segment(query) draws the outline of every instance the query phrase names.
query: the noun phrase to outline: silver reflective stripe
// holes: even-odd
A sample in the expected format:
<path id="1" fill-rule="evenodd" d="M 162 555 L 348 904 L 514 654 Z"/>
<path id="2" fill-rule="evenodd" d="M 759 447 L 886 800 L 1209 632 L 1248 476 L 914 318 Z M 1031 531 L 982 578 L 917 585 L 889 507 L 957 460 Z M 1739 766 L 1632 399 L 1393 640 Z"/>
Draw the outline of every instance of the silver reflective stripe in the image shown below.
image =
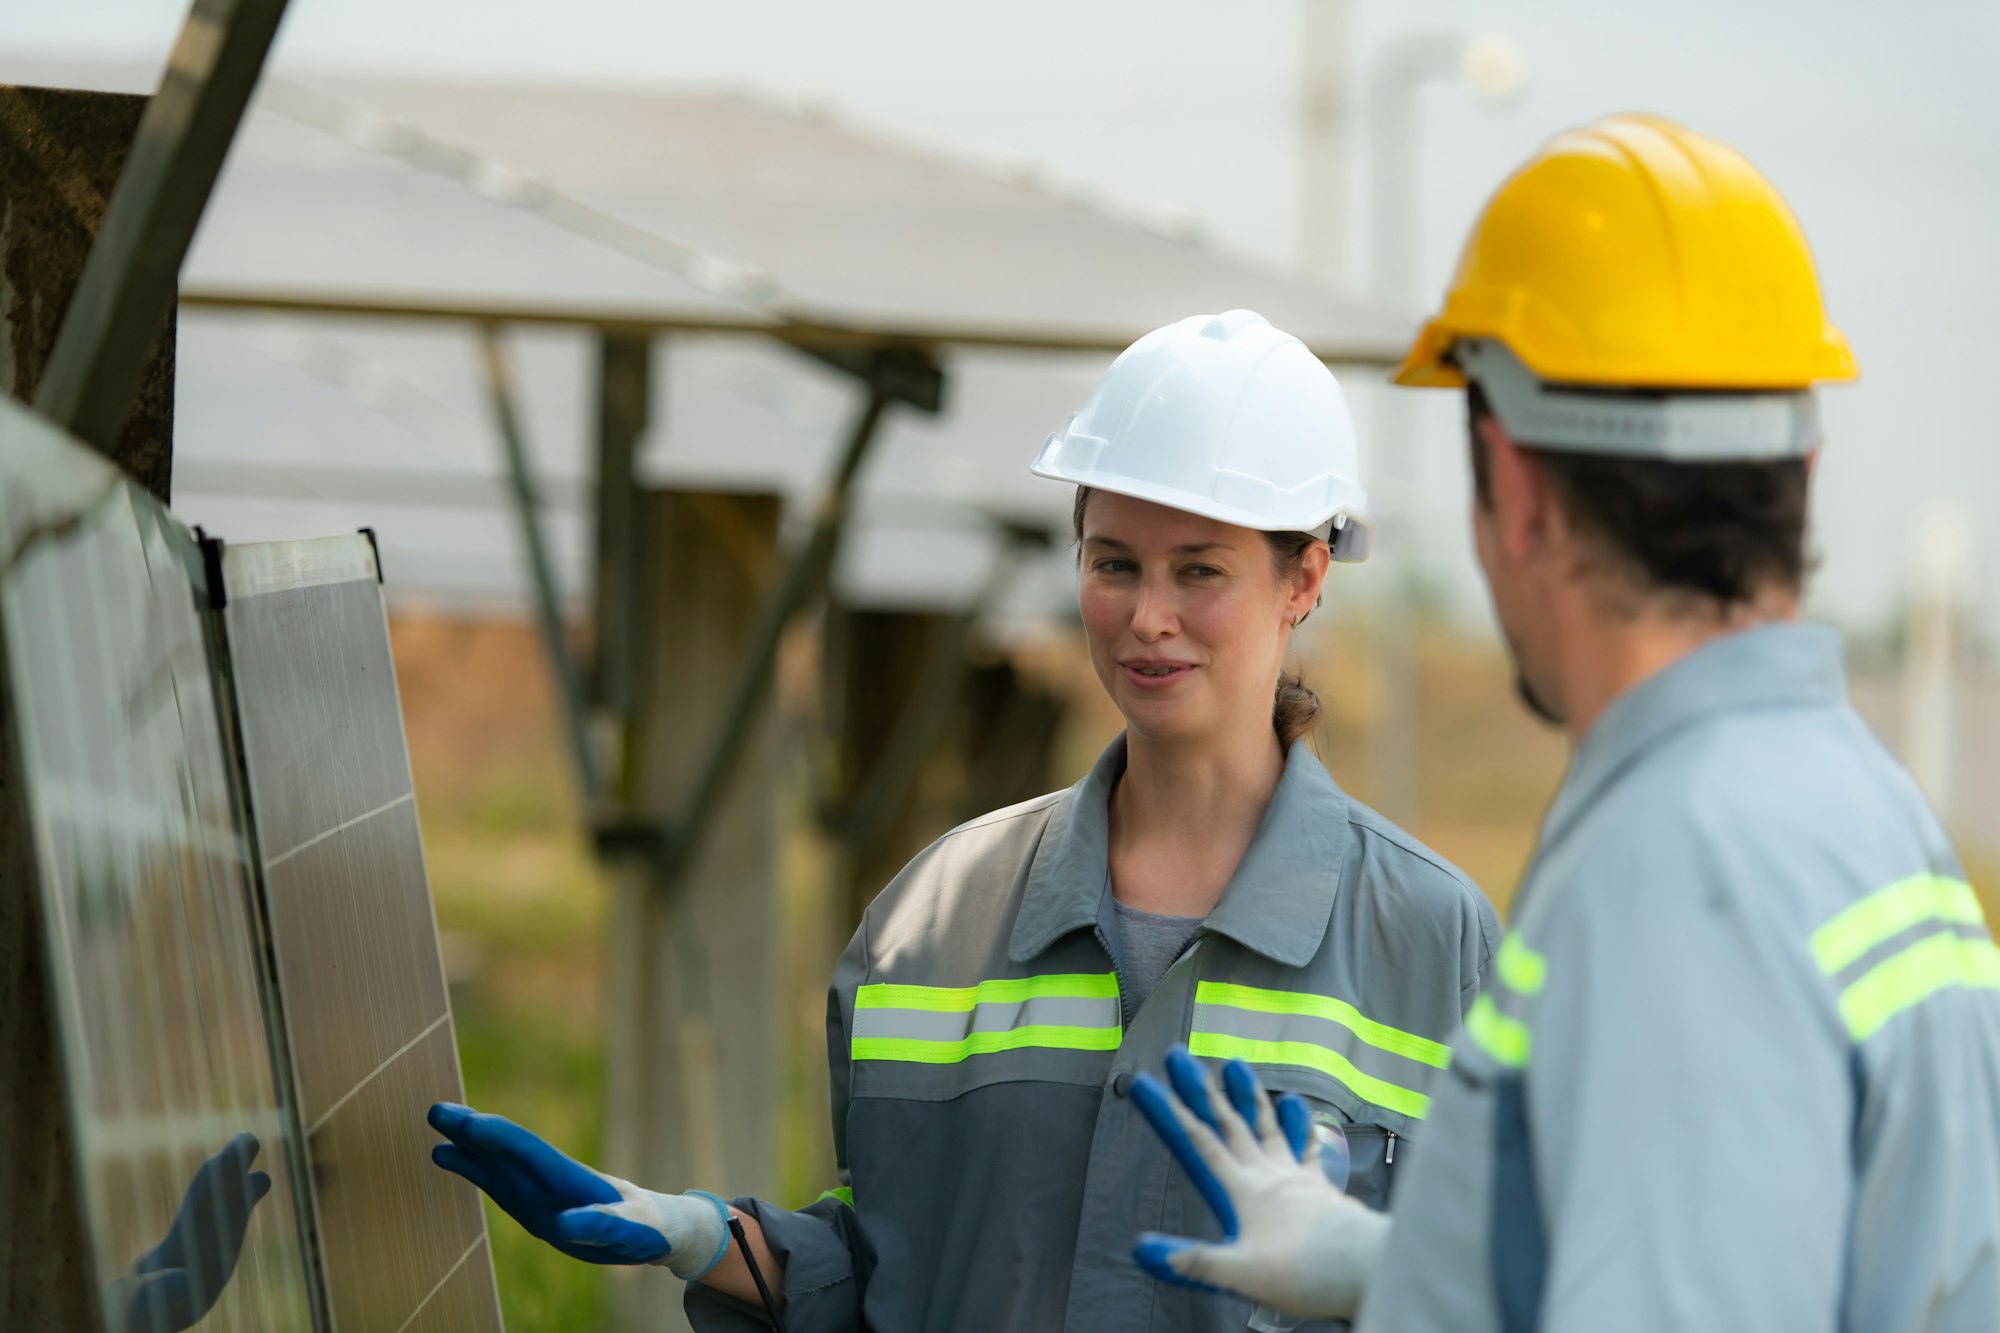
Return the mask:
<path id="1" fill-rule="evenodd" d="M 861 1008 L 854 1013 L 853 1035 L 857 1038 L 901 1038 L 931 1041 L 955 1041 L 973 1033 L 1005 1031 L 1028 1026 L 1045 1026 L 1097 1028 L 1122 1026 L 1118 1003 L 1115 999 L 1036 997 L 1024 1001 L 980 1003 L 968 1013 L 900 1008 Z"/>
<path id="2" fill-rule="evenodd" d="M 1349 1028 L 1330 1019 L 1309 1015 L 1256 1012 L 1224 1005 L 1198 1004 L 1195 1011 L 1193 1030 L 1263 1042 L 1301 1042 L 1338 1052 L 1367 1072 L 1396 1081 L 1410 1068 L 1410 1061 L 1390 1052 L 1376 1049 L 1359 1040 Z M 1410 1077 L 1421 1079 L 1424 1075 L 1411 1072 Z"/>
<path id="3" fill-rule="evenodd" d="M 1373 1020 L 1345 1001 L 1315 993 L 1280 991 L 1206 980 L 1198 984 L 1189 1047 L 1194 1055 L 1219 1059 L 1239 1058 L 1253 1064 L 1313 1069 L 1339 1082 L 1360 1099 L 1416 1120 L 1425 1117 L 1430 1102 L 1426 1090 L 1434 1070 L 1448 1064 L 1449 1048 L 1442 1042 Z"/>
<path id="4" fill-rule="evenodd" d="M 1104 1052 L 1118 1049 L 1122 1036 L 1117 977 L 1111 973 L 1075 973 L 987 979 L 970 986 L 939 987 L 900 983 L 871 983 L 856 990 L 850 1056 L 855 1061 L 890 1061 L 937 1065 L 960 1063 L 972 1057 L 1028 1049 Z"/>
<path id="5" fill-rule="evenodd" d="M 1543 382 L 1496 339 L 1459 339 L 1453 343 L 1450 359 L 1481 387 L 1493 412 L 1510 436 L 1523 445 L 1561 451 L 1682 461 L 1742 461 L 1805 457 L 1819 445 L 1821 435 L 1815 395 L 1810 391 L 1742 392 L 1632 390 L 1597 392 Z"/>

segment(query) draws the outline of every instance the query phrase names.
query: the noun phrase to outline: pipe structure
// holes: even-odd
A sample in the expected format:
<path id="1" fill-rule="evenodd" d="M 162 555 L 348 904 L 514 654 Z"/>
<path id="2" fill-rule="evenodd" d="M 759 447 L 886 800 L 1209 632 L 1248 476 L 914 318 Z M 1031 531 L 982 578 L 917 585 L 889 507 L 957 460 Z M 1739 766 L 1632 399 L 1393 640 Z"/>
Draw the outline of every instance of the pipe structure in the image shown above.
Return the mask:
<path id="1" fill-rule="evenodd" d="M 508 477 L 533 584 L 538 623 L 561 704 L 577 778 L 587 808 L 595 804 L 601 791 L 594 754 L 591 747 L 579 673 L 565 639 L 560 601 L 539 520 L 539 502 L 515 399 L 511 370 L 499 328 L 491 323 L 480 326 L 481 368 L 488 399 L 508 469 Z"/>

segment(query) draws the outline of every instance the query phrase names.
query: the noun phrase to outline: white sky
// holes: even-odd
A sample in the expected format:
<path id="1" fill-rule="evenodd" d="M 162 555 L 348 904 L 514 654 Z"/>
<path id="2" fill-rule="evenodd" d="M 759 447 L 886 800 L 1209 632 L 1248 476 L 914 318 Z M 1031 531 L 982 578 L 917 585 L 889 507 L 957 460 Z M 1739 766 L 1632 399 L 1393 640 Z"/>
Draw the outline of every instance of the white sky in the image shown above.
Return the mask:
<path id="1" fill-rule="evenodd" d="M 2000 553 L 1984 512 L 2000 495 L 2000 447 L 1988 383 L 1999 353 L 2000 271 L 1993 240 L 2000 211 L 2000 7 L 1989 0 L 1678 0 L 1674 4 L 1353 0 L 1349 62 L 1358 84 L 1387 41 L 1419 27 L 1500 30 L 1526 47 L 1534 74 L 1526 100 L 1505 112 L 1481 108 L 1444 83 L 1424 93 L 1419 188 L 1423 296 L 1441 290 L 1464 232 L 1490 189 L 1552 131 L 1616 109 L 1657 110 L 1735 143 L 1786 192 L 1815 246 L 1833 315 L 1853 340 L 1866 378 L 1827 395 L 1828 447 L 1818 481 L 1819 608 L 1860 629 L 1885 625 L 1904 584 L 1918 534 L 1956 519 L 1971 536 L 1974 597 L 1988 631 L 2000 629 Z M 1021 158 L 1135 200 L 1170 202 L 1199 214 L 1218 243 L 1283 263 L 1295 252 L 1300 0 L 1017 0 L 991 7 L 918 0 L 731 0 L 730 4 L 604 0 L 293 0 L 277 58 L 280 65 L 573 82 L 738 84 L 776 95 L 828 98 L 837 115 L 864 129 L 984 158 Z M 20 0 L 0 6 L 0 58 L 10 52 L 163 57 L 186 9 L 181 0 Z M 1424 522 L 1462 605 L 1479 605 L 1464 541 L 1456 420 L 1442 401 L 1422 413 Z M 1352 271 L 1366 273 L 1365 220 L 1353 220 Z M 1366 125 L 1356 118 L 1355 185 L 1366 180 Z"/>

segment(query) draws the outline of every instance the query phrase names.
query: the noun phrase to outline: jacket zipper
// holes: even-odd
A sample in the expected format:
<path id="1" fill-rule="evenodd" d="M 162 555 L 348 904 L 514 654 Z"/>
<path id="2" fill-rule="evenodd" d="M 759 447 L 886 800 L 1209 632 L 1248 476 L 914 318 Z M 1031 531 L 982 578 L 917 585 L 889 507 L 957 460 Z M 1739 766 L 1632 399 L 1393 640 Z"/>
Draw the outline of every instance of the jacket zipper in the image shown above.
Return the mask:
<path id="1" fill-rule="evenodd" d="M 1122 975 L 1116 965 L 1116 956 L 1101 925 L 1093 925 L 1093 933 L 1112 968 L 1112 972 L 1118 992 L 1121 1026 L 1121 1032 L 1126 1026 L 1124 1000 L 1125 994 Z"/>

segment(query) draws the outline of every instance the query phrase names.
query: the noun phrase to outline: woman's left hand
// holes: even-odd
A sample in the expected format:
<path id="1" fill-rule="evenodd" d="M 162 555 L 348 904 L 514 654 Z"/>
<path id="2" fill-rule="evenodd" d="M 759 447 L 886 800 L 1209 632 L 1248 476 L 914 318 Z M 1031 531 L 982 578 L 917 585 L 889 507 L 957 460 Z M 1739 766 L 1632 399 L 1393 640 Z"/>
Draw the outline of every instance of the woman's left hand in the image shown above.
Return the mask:
<path id="1" fill-rule="evenodd" d="M 1271 1307 L 1302 1315 L 1353 1316 L 1385 1243 L 1390 1220 L 1339 1192 L 1323 1173 L 1304 1101 L 1287 1093 L 1275 1107 L 1247 1065 L 1233 1060 L 1225 1070 L 1221 1088 L 1184 1047 L 1175 1047 L 1166 1058 L 1172 1088 L 1143 1073 L 1134 1081 L 1133 1102 L 1189 1173 L 1221 1223 L 1225 1239 L 1217 1244 L 1150 1232 L 1139 1237 L 1134 1258 L 1154 1277 L 1181 1284 L 1233 1291 Z"/>

